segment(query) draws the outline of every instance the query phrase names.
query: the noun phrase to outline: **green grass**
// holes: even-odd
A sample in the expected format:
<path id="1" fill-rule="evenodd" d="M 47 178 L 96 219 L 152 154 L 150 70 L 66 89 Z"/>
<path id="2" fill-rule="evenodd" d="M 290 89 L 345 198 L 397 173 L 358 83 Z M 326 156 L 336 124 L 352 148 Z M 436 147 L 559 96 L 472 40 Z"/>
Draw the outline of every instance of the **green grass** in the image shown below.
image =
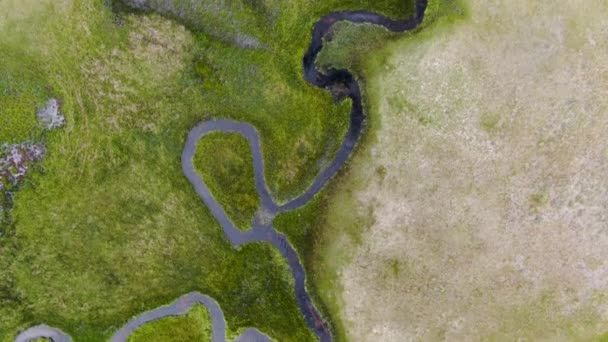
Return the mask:
<path id="1" fill-rule="evenodd" d="M 28 84 L 21 84 L 17 81 L 11 80 L 8 77 L 0 78 L 0 105 L 2 109 L 0 116 L 0 142 L 16 143 L 35 138 L 38 126 L 35 113 L 37 105 L 40 105 L 40 98 L 31 92 L 27 92 Z"/>
<path id="2" fill-rule="evenodd" d="M 358 9 L 371 9 L 395 17 L 406 17 L 411 13 L 412 5 L 396 0 L 368 1 L 361 0 L 341 1 L 281 1 L 264 0 L 242 4 L 232 0 L 211 6 L 204 3 L 192 4 L 188 1 L 174 1 L 175 7 L 168 15 L 203 33 L 197 35 L 201 48 L 196 58 L 197 62 L 193 69 L 199 75 L 210 112 L 215 116 L 226 117 L 250 122 L 260 131 L 267 163 L 266 174 L 270 188 L 281 202 L 293 197 L 306 188 L 319 171 L 319 167 L 328 153 L 334 152 L 339 145 L 348 123 L 349 104 L 345 102 L 338 106 L 334 105 L 331 97 L 327 92 L 308 85 L 301 76 L 302 58 L 310 38 L 310 30 L 317 19 L 333 10 Z M 260 47 L 244 49 L 234 42 L 236 36 L 254 37 L 260 43 Z"/>
<path id="3" fill-rule="evenodd" d="M 295 303 L 291 276 L 284 261 L 272 247 L 256 243 L 234 251 L 181 172 L 180 156 L 188 130 L 200 121 L 215 116 L 250 122 L 260 131 L 270 187 L 283 200 L 295 195 L 308 185 L 326 159 L 338 147 L 348 122 L 349 103 L 335 104 L 327 92 L 307 85 L 301 77 L 301 62 L 314 20 L 331 9 L 366 8 L 383 10 L 399 17 L 398 1 L 261 1 L 244 7 L 235 1 L 223 2 L 236 20 L 217 23 L 218 14 L 197 10 L 188 27 L 198 30 L 193 33 L 157 15 L 113 14 L 101 0 L 75 1 L 7 0 L 0 3 L 0 24 L 0 109 L 1 113 L 0 141 L 16 142 L 28 139 L 44 142 L 49 151 L 38 171 L 32 172 L 15 198 L 15 207 L 0 239 L 0 341 L 11 341 L 18 331 L 43 322 L 61 328 L 79 341 L 104 341 L 133 315 L 167 303 L 187 292 L 197 290 L 218 300 L 233 332 L 253 325 L 279 341 L 314 341 Z M 35 121 L 35 110 L 51 96 L 59 99 L 67 121 L 64 128 L 43 134 Z M 264 43 L 262 48 L 244 50 L 230 39 L 235 21 L 238 29 Z"/>
<path id="4" fill-rule="evenodd" d="M 205 136 L 199 141 L 194 159 L 194 165 L 218 202 L 222 205 L 227 214 L 237 227 L 244 229 L 249 228 L 259 206 L 259 198 L 255 187 L 253 161 L 247 140 L 239 134 L 214 132 Z"/>
<path id="5" fill-rule="evenodd" d="M 311 242 L 311 235 L 313 226 L 316 219 L 316 215 L 323 212 L 323 208 L 324 202 L 322 197 L 317 196 L 305 206 L 299 209 L 292 211 L 279 214 L 274 220 L 273 225 L 276 229 L 284 233 L 288 236 L 290 243 L 294 246 L 295 250 L 299 253 L 302 260 L 306 260 L 305 255 L 301 254 L 308 249 L 308 246 Z"/>
<path id="6" fill-rule="evenodd" d="M 182 316 L 165 318 L 160 320 L 149 323 L 139 328 L 129 337 L 128 342 L 204 342 L 211 341 L 212 333 L 212 326 L 210 314 L 204 306 L 200 305 L 195 305 L 186 315 Z"/>
<path id="7" fill-rule="evenodd" d="M 203 50 L 205 67 L 198 67 L 203 84 L 208 83 L 207 91 L 201 95 L 207 102 L 208 111 L 219 117 L 228 117 L 236 120 L 250 122 L 260 131 L 264 155 L 267 162 L 267 177 L 270 189 L 282 200 L 295 196 L 311 181 L 318 169 L 316 165 L 325 152 L 335 150 L 339 144 L 338 139 L 334 139 L 332 132 L 345 132 L 348 112 L 347 105 L 334 106 L 331 97 L 320 90 L 306 86 L 299 76 L 299 66 L 297 74 L 274 53 L 263 51 L 248 51 L 200 36 L 198 38 Z"/>
<path id="8" fill-rule="evenodd" d="M 0 56 L 0 65 L 4 70 L 0 70 L 0 142 L 17 143 L 27 140 L 33 140 L 37 138 L 41 130 L 37 122 L 36 113 L 37 107 L 43 107 L 48 97 L 48 94 L 34 75 L 28 72 L 26 60 L 22 60 L 23 56 L 10 54 L 10 49 L 7 53 L 3 52 Z M 17 61 L 23 61 L 24 65 L 24 73 L 18 77 L 13 77 L 18 66 L 10 64 Z M 0 50 L 7 51 L 3 48 L 0 43 Z"/>
<path id="9" fill-rule="evenodd" d="M 18 331 L 42 322 L 58 327 L 71 334 L 76 341 L 104 341 L 131 316 L 168 302 L 189 291 L 198 290 L 215 298 L 224 310 L 229 326 L 236 330 L 253 325 L 280 340 L 311 341 L 312 336 L 295 303 L 291 276 L 284 261 L 270 246 L 257 244 L 233 250 L 217 225 L 182 174 L 179 160 L 186 133 L 197 122 L 205 119 L 203 90 L 192 80 L 196 76 L 176 66 L 193 64 L 196 45 L 185 30 L 156 16 L 144 17 L 128 16 L 124 26 L 115 26 L 112 14 L 99 2 L 26 2 L 22 3 L 2 3 L 2 12 L 14 10 L 13 5 L 29 13 L 18 23 L 2 26 L 2 44 L 37 61 L 32 71 L 45 81 L 32 88 L 45 89 L 62 100 L 62 111 L 66 114 L 67 124 L 64 129 L 48 133 L 43 139 L 49 150 L 40 172 L 34 172 L 16 197 L 12 219 L 0 241 L 0 341 L 11 341 Z M 1 70 L 17 80 L 30 70 Z M 166 53 L 161 44 L 168 44 L 173 53 Z"/>

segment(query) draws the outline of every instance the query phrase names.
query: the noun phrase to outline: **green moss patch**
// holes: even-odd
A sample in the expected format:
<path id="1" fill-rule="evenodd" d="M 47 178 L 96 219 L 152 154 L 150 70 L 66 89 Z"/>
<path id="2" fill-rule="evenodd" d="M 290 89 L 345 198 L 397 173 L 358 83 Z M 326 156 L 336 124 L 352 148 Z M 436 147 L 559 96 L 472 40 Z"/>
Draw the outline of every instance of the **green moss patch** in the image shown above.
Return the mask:
<path id="1" fill-rule="evenodd" d="M 239 134 L 233 133 L 222 133 L 214 132 L 205 136 L 199 141 L 194 159 L 194 165 L 214 196 L 223 207 L 227 214 L 237 226 L 243 229 L 249 228 L 259 206 L 259 198 L 255 187 L 253 161 L 247 140 Z"/>

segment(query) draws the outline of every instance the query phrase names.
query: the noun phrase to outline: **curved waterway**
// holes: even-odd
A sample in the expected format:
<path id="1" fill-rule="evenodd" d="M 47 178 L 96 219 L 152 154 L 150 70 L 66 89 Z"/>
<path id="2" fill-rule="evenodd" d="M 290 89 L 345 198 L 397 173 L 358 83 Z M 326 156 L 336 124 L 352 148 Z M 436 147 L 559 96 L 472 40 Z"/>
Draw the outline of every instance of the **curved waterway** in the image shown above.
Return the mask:
<path id="1" fill-rule="evenodd" d="M 365 120 L 360 85 L 354 76 L 347 70 L 330 69 L 326 74 L 317 69 L 315 63 L 317 55 L 323 49 L 323 39 L 335 23 L 342 21 L 380 25 L 393 32 L 406 32 L 414 29 L 422 23 L 428 0 L 416 0 L 416 12 L 410 18 L 402 20 L 393 20 L 382 15 L 366 11 L 352 11 L 334 12 L 321 18 L 313 27 L 311 42 L 303 58 L 304 79 L 313 86 L 326 89 L 335 86 L 340 86 L 346 88 L 346 96 L 352 100 L 349 128 L 340 148 L 331 163 L 319 173 L 311 185 L 303 194 L 284 204 L 280 205 L 274 200 L 269 191 L 264 176 L 264 164 L 259 135 L 254 127 L 246 123 L 224 120 L 215 120 L 200 123 L 189 132 L 181 158 L 182 169 L 198 195 L 221 226 L 226 236 L 234 248 L 248 243 L 265 242 L 272 244 L 287 261 L 294 279 L 295 295 L 298 306 L 308 324 L 322 342 L 333 341 L 329 325 L 324 321 L 306 289 L 305 280 L 305 273 L 298 255 L 285 236 L 274 229 L 272 222 L 275 216 L 279 213 L 296 209 L 309 202 L 344 165 L 352 153 L 361 135 Z M 251 229 L 244 231 L 237 229 L 194 168 L 193 159 L 198 141 L 205 135 L 212 132 L 238 133 L 247 139 L 253 159 L 256 190 L 261 199 L 261 208 L 255 218 Z M 206 305 L 212 318 L 213 341 L 225 341 L 226 323 L 222 310 L 213 299 L 197 292 L 192 292 L 181 297 L 173 303 L 141 314 L 130 321 L 113 335 L 111 342 L 124 342 L 135 330 L 146 323 L 167 317 L 184 315 L 196 304 Z M 24 331 L 16 337 L 15 342 L 25 342 L 41 337 L 49 338 L 56 342 L 72 342 L 71 337 L 59 330 L 45 325 L 40 325 Z M 247 329 L 236 341 L 269 341 L 268 337 L 255 329 Z"/>
<path id="2" fill-rule="evenodd" d="M 361 134 L 365 119 L 359 83 L 349 71 L 332 69 L 325 74 L 319 71 L 315 64 L 316 58 L 323 46 L 323 38 L 335 23 L 341 21 L 348 21 L 356 23 L 369 23 L 381 25 L 394 32 L 402 32 L 414 29 L 422 22 L 427 5 L 427 0 L 417 0 L 416 5 L 416 12 L 411 18 L 404 20 L 393 20 L 379 14 L 363 11 L 334 12 L 322 18 L 314 25 L 311 42 L 303 59 L 304 75 L 307 82 L 322 89 L 341 84 L 347 89 L 346 95 L 352 100 L 349 129 L 340 148 L 332 161 L 315 179 L 310 187 L 301 195 L 283 205 L 277 204 L 270 194 L 264 176 L 264 165 L 259 136 L 256 130 L 249 124 L 227 120 L 219 120 L 203 122 L 190 131 L 182 157 L 182 169 L 197 193 L 223 228 L 224 232 L 234 247 L 253 242 L 269 242 L 286 258 L 294 279 L 295 291 L 297 303 L 308 324 L 321 341 L 332 341 L 332 336 L 329 326 L 322 318 L 306 289 L 304 270 L 297 254 L 285 236 L 273 228 L 272 221 L 278 213 L 296 209 L 308 203 L 345 164 L 359 139 Z M 255 184 L 257 192 L 261 199 L 261 206 L 250 230 L 244 232 L 237 229 L 228 217 L 223 208 L 214 198 L 209 189 L 194 168 L 193 159 L 198 141 L 209 132 L 238 133 L 247 139 L 253 159 Z"/>
<path id="3" fill-rule="evenodd" d="M 72 342 L 72 338 L 61 330 L 43 324 L 36 326 L 32 327 L 22 332 L 15 338 L 15 342 L 25 342 L 30 341 L 41 338 L 45 338 L 50 339 L 55 342 Z"/>
<path id="4" fill-rule="evenodd" d="M 141 326 L 149 322 L 172 316 L 182 316 L 188 313 L 194 305 L 198 304 L 206 306 L 211 317 L 212 323 L 212 342 L 224 342 L 226 333 L 226 323 L 223 312 L 218 304 L 211 298 L 196 292 L 192 292 L 181 297 L 170 305 L 157 308 L 139 315 L 130 321 L 113 335 L 110 341 L 115 342 L 126 341 L 132 332 Z"/>

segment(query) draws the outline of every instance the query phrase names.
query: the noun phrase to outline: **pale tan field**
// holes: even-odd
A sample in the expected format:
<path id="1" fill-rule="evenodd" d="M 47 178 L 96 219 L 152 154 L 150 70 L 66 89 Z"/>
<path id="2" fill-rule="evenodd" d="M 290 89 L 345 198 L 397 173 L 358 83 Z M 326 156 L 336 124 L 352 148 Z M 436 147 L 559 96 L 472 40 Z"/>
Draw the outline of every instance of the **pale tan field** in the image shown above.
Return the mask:
<path id="1" fill-rule="evenodd" d="M 517 0 L 505 1 L 469 0 L 469 18 L 450 27 L 435 27 L 413 39 L 405 39 L 391 46 L 388 61 L 368 83 L 372 101 L 371 141 L 360 150 L 337 196 L 341 204 L 331 204 L 327 225 L 334 237 L 320 246 L 318 252 L 325 264 L 320 276 L 338 275 L 330 287 L 337 293 L 345 331 L 352 341 L 574 341 L 590 339 L 608 331 L 608 2 L 601 0 Z M 352 225 L 345 217 L 369 217 L 358 238 L 353 238 Z"/>

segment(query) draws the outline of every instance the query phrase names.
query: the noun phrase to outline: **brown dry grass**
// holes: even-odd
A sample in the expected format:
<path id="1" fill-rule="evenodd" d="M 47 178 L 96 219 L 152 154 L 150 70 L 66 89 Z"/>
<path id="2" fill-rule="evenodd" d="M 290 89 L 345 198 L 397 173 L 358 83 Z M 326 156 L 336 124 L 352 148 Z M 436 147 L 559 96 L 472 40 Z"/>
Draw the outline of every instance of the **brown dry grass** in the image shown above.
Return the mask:
<path id="1" fill-rule="evenodd" d="M 347 238 L 349 232 L 339 232 L 320 249 L 328 258 L 337 250 L 352 249 L 345 263 L 331 262 L 339 278 L 335 288 L 342 288 L 342 313 L 347 332 L 354 341 L 446 340 L 451 341 L 578 340 L 592 337 L 608 330 L 608 116 L 608 101 L 605 95 L 608 84 L 608 5 L 602 1 L 507 1 L 470 0 L 470 19 L 449 28 L 439 28 L 390 47 L 391 54 L 379 75 L 371 80 L 374 140 L 356 158 L 344 192 L 352 192 L 355 200 L 350 210 L 372 211 L 373 222 L 362 230 L 362 244 Z"/>

